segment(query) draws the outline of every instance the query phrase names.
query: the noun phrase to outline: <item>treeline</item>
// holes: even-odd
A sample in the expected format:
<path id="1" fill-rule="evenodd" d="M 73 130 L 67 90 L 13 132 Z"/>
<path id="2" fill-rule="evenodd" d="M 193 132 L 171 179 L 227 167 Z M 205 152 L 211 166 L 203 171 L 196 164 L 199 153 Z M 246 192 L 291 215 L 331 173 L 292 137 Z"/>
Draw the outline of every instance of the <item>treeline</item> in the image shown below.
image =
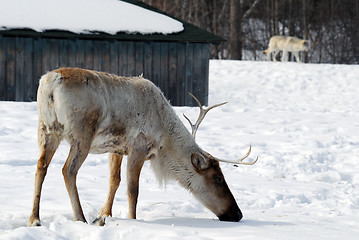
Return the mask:
<path id="1" fill-rule="evenodd" d="M 212 46 L 211 53 L 211 58 L 221 59 L 265 60 L 263 50 L 267 48 L 268 41 L 272 35 L 279 35 L 296 36 L 310 41 L 310 51 L 302 56 L 306 62 L 321 63 L 359 64 L 359 0 L 194 0 L 141 0 L 176 17 L 223 37 L 226 41 L 217 46 Z"/>

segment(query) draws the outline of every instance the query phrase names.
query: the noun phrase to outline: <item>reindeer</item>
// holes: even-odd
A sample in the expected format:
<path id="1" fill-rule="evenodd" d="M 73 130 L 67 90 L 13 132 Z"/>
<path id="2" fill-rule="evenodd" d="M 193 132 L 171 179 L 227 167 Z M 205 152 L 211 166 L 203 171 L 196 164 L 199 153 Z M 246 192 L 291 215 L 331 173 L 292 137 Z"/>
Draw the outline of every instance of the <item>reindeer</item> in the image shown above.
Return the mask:
<path id="1" fill-rule="evenodd" d="M 149 160 L 158 179 L 163 182 L 173 179 L 192 193 L 200 202 L 214 213 L 222 221 L 238 221 L 242 219 L 242 214 L 224 178 L 219 165 L 219 161 L 226 161 L 214 157 L 200 148 L 195 142 L 194 135 L 190 134 L 160 90 L 152 83 L 142 77 L 122 77 L 106 73 L 76 68 L 61 68 L 44 74 L 40 80 L 37 97 L 37 102 L 39 118 L 38 129 L 38 140 L 40 155 L 37 165 L 32 213 L 28 221 L 29 226 L 40 226 L 39 210 L 42 185 L 50 162 L 61 141 L 65 139 L 70 145 L 70 152 L 62 170 L 66 187 L 70 198 L 75 221 L 86 222 L 81 206 L 76 183 L 77 173 L 89 153 L 109 153 L 110 177 L 108 198 L 94 222 L 99 225 L 104 225 L 106 216 L 112 216 L 112 207 L 115 194 L 121 179 L 120 173 L 123 155 L 127 155 L 127 182 L 129 209 L 129 219 L 136 219 L 136 207 L 139 190 L 139 178 L 141 169 L 145 161 Z M 251 147 L 248 152 L 243 158 L 231 162 L 250 165 L 255 163 L 242 162 L 250 153 Z M 201 111 L 206 112 L 210 109 L 203 110 L 201 105 Z"/>

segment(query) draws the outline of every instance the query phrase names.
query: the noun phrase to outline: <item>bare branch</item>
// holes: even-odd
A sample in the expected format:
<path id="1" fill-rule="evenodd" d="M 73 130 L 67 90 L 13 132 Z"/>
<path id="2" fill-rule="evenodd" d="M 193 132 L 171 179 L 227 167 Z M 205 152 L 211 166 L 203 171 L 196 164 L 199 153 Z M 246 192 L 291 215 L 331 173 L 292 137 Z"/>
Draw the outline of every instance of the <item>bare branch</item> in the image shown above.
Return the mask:
<path id="1" fill-rule="evenodd" d="M 244 13 L 243 18 L 243 19 L 247 19 L 252 13 L 256 7 L 260 2 L 262 0 L 255 0 L 248 10 Z"/>

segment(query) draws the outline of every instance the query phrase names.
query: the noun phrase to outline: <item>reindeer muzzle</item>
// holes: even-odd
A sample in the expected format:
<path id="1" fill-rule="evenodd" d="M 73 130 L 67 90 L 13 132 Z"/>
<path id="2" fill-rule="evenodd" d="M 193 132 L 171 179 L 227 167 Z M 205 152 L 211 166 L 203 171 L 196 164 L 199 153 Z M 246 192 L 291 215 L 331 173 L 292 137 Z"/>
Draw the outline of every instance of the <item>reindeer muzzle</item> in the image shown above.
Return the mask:
<path id="1" fill-rule="evenodd" d="M 232 206 L 232 208 L 230 210 L 223 214 L 219 216 L 218 217 L 220 221 L 238 222 L 241 220 L 243 216 L 241 210 L 237 207 L 239 206 Z"/>

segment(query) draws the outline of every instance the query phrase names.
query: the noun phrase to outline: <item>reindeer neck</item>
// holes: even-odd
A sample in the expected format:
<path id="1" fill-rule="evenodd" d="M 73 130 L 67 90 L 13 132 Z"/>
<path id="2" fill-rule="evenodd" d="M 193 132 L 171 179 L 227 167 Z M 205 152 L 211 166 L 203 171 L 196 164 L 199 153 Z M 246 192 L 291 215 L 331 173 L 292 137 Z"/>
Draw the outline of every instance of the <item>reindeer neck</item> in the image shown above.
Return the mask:
<path id="1" fill-rule="evenodd" d="M 166 129 L 167 134 L 166 134 L 169 141 L 174 143 L 173 144 L 175 149 L 181 149 L 181 151 L 189 150 L 189 148 L 194 148 L 192 147 L 197 146 L 193 137 L 178 116 L 171 105 L 167 102 L 166 102 L 164 107 L 163 116 L 163 122 L 162 122 L 164 129 Z"/>
<path id="2" fill-rule="evenodd" d="M 179 182 L 183 185 L 187 185 L 182 180 L 188 178 L 183 175 L 188 175 L 191 167 L 191 155 L 194 151 L 198 151 L 200 149 L 191 134 L 184 125 L 175 112 L 170 104 L 164 99 L 163 102 L 159 104 L 159 111 L 162 116 L 160 125 L 163 131 L 163 134 L 158 147 L 158 158 L 150 163 L 160 183 L 165 183 L 166 181 L 171 179 Z"/>

